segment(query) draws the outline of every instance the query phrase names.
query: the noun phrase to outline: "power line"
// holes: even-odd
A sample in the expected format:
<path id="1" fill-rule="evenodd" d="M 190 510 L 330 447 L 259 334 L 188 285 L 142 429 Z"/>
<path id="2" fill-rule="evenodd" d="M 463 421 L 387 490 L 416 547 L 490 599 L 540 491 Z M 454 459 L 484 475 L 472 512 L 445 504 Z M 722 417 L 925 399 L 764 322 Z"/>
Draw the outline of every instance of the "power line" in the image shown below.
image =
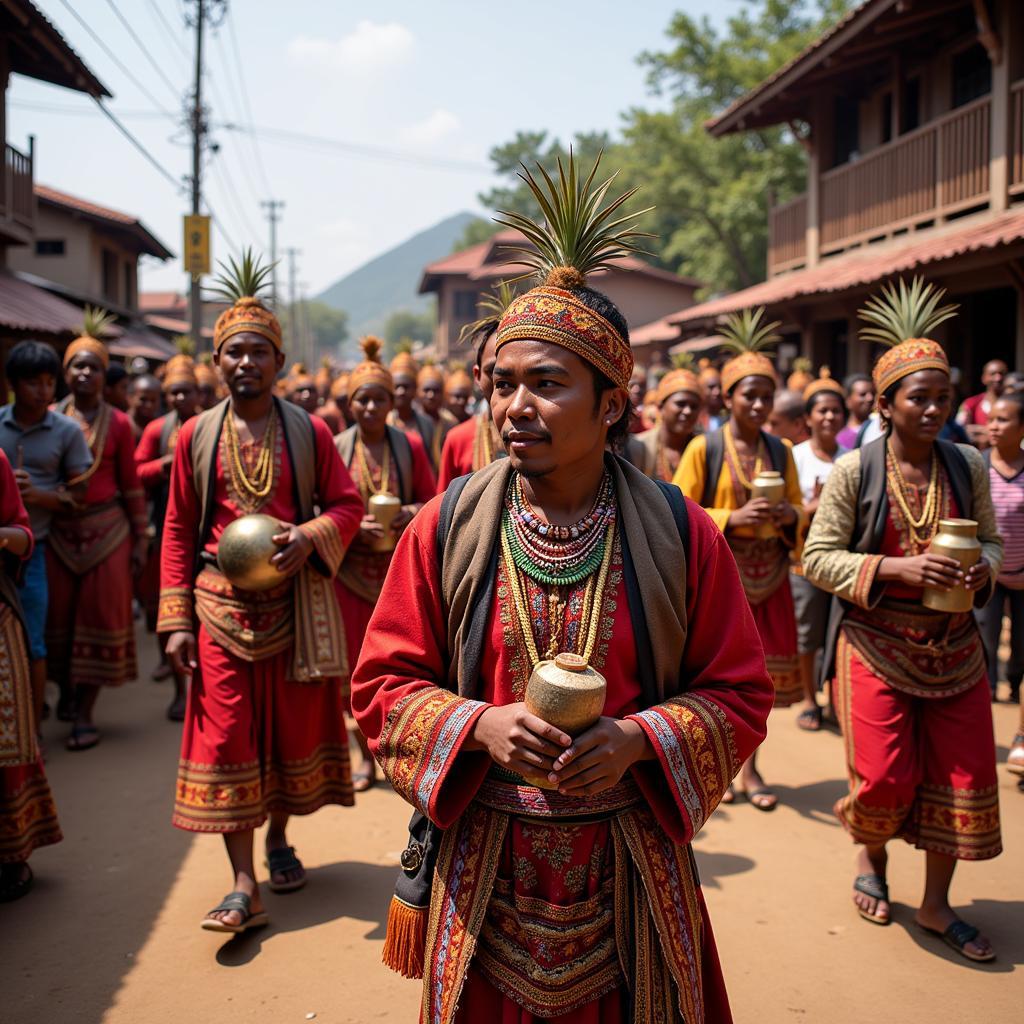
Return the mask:
<path id="1" fill-rule="evenodd" d="M 60 0 L 63 6 L 67 9 L 114 64 L 130 79 L 149 101 L 167 117 L 177 120 L 176 116 L 160 103 L 146 87 L 81 16 L 67 0 Z"/>
<path id="2" fill-rule="evenodd" d="M 108 5 L 134 41 L 144 56 L 150 63 L 153 69 L 169 88 L 176 98 L 180 96 L 180 91 L 165 73 L 159 62 L 154 59 L 133 27 L 117 6 L 113 0 L 107 0 Z"/>
<path id="3" fill-rule="evenodd" d="M 190 61 L 190 55 L 174 29 L 167 19 L 156 0 L 148 0 L 150 6 L 152 10 L 161 23 L 163 28 L 178 50 L 181 55 L 185 58 L 186 62 Z"/>
<path id="4" fill-rule="evenodd" d="M 181 189 L 181 184 L 149 151 L 118 119 L 103 103 L 101 99 L 97 98 L 94 100 L 100 109 L 119 131 L 145 158 L 161 175 L 173 185 L 176 191 Z"/>
<path id="5" fill-rule="evenodd" d="M 220 186 L 226 203 L 231 207 L 233 218 L 244 230 L 254 243 L 259 237 L 260 233 L 253 225 L 246 214 L 233 183 L 225 166 L 215 159 L 211 162 L 210 167 Z"/>
<path id="6" fill-rule="evenodd" d="M 229 10 L 226 20 L 234 57 L 236 75 L 239 85 L 239 95 L 247 122 L 251 124 L 254 121 L 245 79 L 244 66 L 241 57 L 241 52 L 234 26 L 234 21 Z M 266 194 L 273 193 L 256 136 L 251 136 L 251 143 Z"/>

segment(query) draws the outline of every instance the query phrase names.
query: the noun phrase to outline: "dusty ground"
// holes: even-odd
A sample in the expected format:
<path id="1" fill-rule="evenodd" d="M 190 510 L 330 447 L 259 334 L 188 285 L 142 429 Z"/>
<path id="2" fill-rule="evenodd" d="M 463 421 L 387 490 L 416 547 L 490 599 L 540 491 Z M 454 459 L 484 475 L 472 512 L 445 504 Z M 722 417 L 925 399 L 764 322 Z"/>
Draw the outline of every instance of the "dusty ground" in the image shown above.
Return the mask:
<path id="1" fill-rule="evenodd" d="M 231 886 L 219 838 L 186 836 L 169 825 L 178 729 L 163 718 L 169 688 L 144 681 L 102 696 L 98 714 L 106 738 L 95 751 L 69 755 L 59 744 L 64 727 L 48 723 L 49 770 L 67 840 L 36 855 L 37 888 L 27 899 L 0 909 L 0 1019 L 6 1024 L 208 1024 L 316 1022 L 415 1021 L 419 986 L 390 974 L 379 963 L 383 924 L 408 811 L 395 795 L 379 786 L 351 810 L 332 808 L 295 823 L 292 838 L 312 875 L 304 893 L 266 897 L 273 924 L 261 934 L 230 942 L 198 929 L 199 919 Z M 832 734 L 807 735 L 796 730 L 793 711 L 772 718 L 762 769 L 778 787 L 784 806 L 768 816 L 743 803 L 718 811 L 695 844 L 738 1024 L 791 1022 L 998 1022 L 1019 1020 L 1024 998 L 1024 796 L 1001 768 L 1005 854 L 993 862 L 962 866 L 954 885 L 954 901 L 966 918 L 984 928 L 1000 952 L 997 964 L 974 968 L 913 928 L 912 911 L 921 886 L 921 856 L 901 843 L 893 846 L 890 873 L 896 920 L 887 930 L 861 922 L 850 905 L 851 847 L 828 810 L 844 786 L 840 739 Z M 1015 727 L 1017 709 L 1003 704 L 994 709 L 1001 759 Z M 142 646 L 147 673 L 151 641 Z"/>

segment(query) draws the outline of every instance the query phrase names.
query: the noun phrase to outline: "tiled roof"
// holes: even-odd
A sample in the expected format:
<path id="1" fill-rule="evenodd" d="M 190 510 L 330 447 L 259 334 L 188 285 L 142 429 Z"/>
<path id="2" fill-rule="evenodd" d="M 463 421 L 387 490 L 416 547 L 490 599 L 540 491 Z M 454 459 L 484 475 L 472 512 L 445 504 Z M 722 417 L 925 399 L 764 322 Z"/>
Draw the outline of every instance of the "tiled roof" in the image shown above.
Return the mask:
<path id="1" fill-rule="evenodd" d="M 522 264 L 504 261 L 516 259 L 516 254 L 508 251 L 506 247 L 525 244 L 525 237 L 517 231 L 504 229 L 487 240 L 428 264 L 424 269 L 420 291 L 423 292 L 431 277 L 452 275 L 467 276 L 472 280 L 494 280 L 513 277 L 528 272 L 529 268 Z M 628 256 L 611 262 L 617 268 L 678 284 L 689 285 L 697 289 L 703 283 L 696 279 L 682 276 L 655 266 L 638 257 Z M 606 271 L 596 271 L 592 276 L 598 277 Z"/>
<path id="2" fill-rule="evenodd" d="M 187 297 L 178 292 L 166 291 L 162 292 L 139 292 L 139 307 L 144 313 L 152 310 L 165 311 L 174 309 L 183 311 L 187 309 L 188 304 Z"/>
<path id="3" fill-rule="evenodd" d="M 122 228 L 134 236 L 140 245 L 141 251 L 165 260 L 174 256 L 135 216 L 111 209 L 89 201 L 37 183 L 34 188 L 35 195 L 40 201 L 84 215 L 94 220 L 103 221 Z"/>
<path id="4" fill-rule="evenodd" d="M 671 322 L 667 316 L 630 330 L 630 342 L 632 347 L 642 347 L 654 343 L 672 340 L 679 336 L 679 329 L 677 325 Z"/>
<path id="5" fill-rule="evenodd" d="M 178 352 L 175 346 L 153 331 L 139 324 L 133 324 L 123 329 L 119 337 L 108 342 L 108 348 L 111 354 L 127 358 L 139 356 L 156 361 L 165 362 Z"/>
<path id="6" fill-rule="evenodd" d="M 81 309 L 46 291 L 18 278 L 6 271 L 0 270 L 0 325 L 10 330 L 50 335 L 65 335 L 77 333 L 82 321 Z"/>
<path id="7" fill-rule="evenodd" d="M 884 244 L 871 245 L 845 254 L 824 259 L 817 266 L 784 274 L 743 290 L 684 309 L 668 318 L 674 324 L 684 325 L 753 306 L 777 304 L 810 295 L 841 292 L 865 286 L 897 274 L 907 273 L 972 252 L 992 249 L 1024 240 L 1024 210 L 1018 209 L 993 216 L 988 214 L 948 225 L 921 235 L 909 242 L 905 238 Z"/>
<path id="8" fill-rule="evenodd" d="M 186 319 L 182 319 L 155 314 L 145 314 L 144 318 L 147 325 L 162 331 L 178 334 L 190 334 L 190 322 Z M 202 336 L 212 338 L 213 334 L 212 328 L 204 327 L 201 331 Z"/>

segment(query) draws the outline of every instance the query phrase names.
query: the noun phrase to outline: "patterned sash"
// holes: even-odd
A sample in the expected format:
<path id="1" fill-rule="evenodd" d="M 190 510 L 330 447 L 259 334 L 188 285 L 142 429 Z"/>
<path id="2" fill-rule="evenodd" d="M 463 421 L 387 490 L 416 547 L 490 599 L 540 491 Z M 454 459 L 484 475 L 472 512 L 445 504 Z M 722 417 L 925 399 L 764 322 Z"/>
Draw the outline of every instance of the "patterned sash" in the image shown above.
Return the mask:
<path id="1" fill-rule="evenodd" d="M 32 710 L 33 700 L 29 667 L 29 654 L 22 625 L 12 606 L 0 600 L 0 769 L 33 763 L 38 756 Z"/>
<path id="2" fill-rule="evenodd" d="M 752 538 L 730 537 L 729 543 L 739 570 L 742 584 L 749 602 L 753 606 L 759 605 L 771 597 L 788 578 L 789 560 L 788 551 L 779 537 Z"/>
<path id="3" fill-rule="evenodd" d="M 82 510 L 55 516 L 52 521 L 48 541 L 51 550 L 71 572 L 77 575 L 84 575 L 108 558 L 129 536 L 130 530 L 128 517 L 120 501 L 115 500 L 104 504 L 86 507 Z"/>
<path id="4" fill-rule="evenodd" d="M 950 697 L 970 689 L 985 671 L 985 655 L 978 630 L 972 613 L 951 614 L 932 611 L 916 604 L 887 599 L 869 611 L 855 607 L 849 611 L 842 625 L 842 633 L 872 671 L 896 690 L 918 697 L 931 698 Z"/>

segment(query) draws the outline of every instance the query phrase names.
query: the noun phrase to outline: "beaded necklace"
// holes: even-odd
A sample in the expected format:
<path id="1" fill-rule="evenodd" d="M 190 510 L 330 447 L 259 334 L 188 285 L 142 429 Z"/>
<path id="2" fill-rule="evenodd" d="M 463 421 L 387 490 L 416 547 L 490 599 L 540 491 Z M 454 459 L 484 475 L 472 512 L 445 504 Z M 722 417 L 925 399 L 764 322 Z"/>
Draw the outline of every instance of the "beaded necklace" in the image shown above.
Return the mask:
<path id="1" fill-rule="evenodd" d="M 911 487 L 907 482 L 897 459 L 886 440 L 886 461 L 893 494 L 905 521 L 913 546 L 920 550 L 931 541 L 937 530 L 941 514 L 939 498 L 939 469 L 937 457 L 933 448 L 931 459 L 929 484 L 920 516 L 915 518 L 910 507 L 910 499 Z"/>
<path id="2" fill-rule="evenodd" d="M 373 495 L 389 493 L 390 473 L 390 448 L 385 439 L 384 453 L 380 465 L 380 474 L 381 482 L 379 487 L 375 486 L 368 448 L 360 438 L 356 440 L 356 456 L 359 472 L 359 488 L 365 502 Z"/>
<path id="3" fill-rule="evenodd" d="M 272 492 L 275 483 L 274 462 L 277 427 L 276 407 L 272 405 L 261 442 L 259 455 L 252 473 L 247 471 L 242 453 L 242 446 L 231 410 L 225 416 L 224 435 L 229 477 L 234 490 L 242 499 L 244 504 L 255 508 Z"/>
<path id="4" fill-rule="evenodd" d="M 578 583 L 597 570 L 605 555 L 605 537 L 609 526 L 614 526 L 616 513 L 611 477 L 605 473 L 591 510 L 578 522 L 570 526 L 556 526 L 547 523 L 538 516 L 523 493 L 520 476 L 514 473 L 502 517 L 502 533 L 515 565 L 528 576 L 544 585 L 566 586 Z"/>
<path id="5" fill-rule="evenodd" d="M 110 406 L 105 401 L 101 401 L 91 424 L 76 405 L 72 394 L 65 406 L 64 413 L 76 421 L 83 432 L 88 447 L 93 456 L 93 462 L 87 470 L 72 481 L 76 485 L 86 482 L 93 476 L 101 465 L 112 415 Z"/>
<path id="6" fill-rule="evenodd" d="M 752 479 L 744 475 L 743 462 L 736 449 L 732 431 L 728 425 L 723 430 L 726 451 L 733 465 L 738 481 L 742 487 L 749 491 L 753 488 Z M 757 454 L 752 475 L 754 479 L 760 474 L 763 467 L 761 452 L 761 443 L 759 438 Z"/>

